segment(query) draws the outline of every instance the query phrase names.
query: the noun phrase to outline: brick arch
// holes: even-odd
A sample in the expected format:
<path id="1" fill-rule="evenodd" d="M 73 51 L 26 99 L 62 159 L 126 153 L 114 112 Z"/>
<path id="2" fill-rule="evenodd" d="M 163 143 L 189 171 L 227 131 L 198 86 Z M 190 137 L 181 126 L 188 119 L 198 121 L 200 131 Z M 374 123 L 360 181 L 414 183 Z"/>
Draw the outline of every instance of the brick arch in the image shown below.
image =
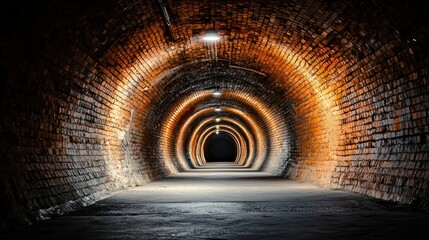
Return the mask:
<path id="1" fill-rule="evenodd" d="M 228 62 L 229 83 L 236 96 L 245 93 L 253 95 L 255 100 L 268 103 L 263 109 L 273 109 L 294 132 L 296 147 L 292 150 L 293 160 L 283 176 L 298 180 L 310 181 L 321 185 L 353 191 L 380 198 L 409 203 L 427 201 L 428 168 L 427 161 L 428 69 L 428 29 L 423 6 L 403 2 L 373 1 L 227 1 L 167 1 L 172 23 L 170 29 L 165 25 L 157 1 L 110 1 L 94 3 L 43 3 L 24 7 L 12 4 L 5 16 L 4 40 L 1 44 L 4 51 L 0 69 L 5 70 L 1 88 L 1 143 L 5 166 L 0 169 L 3 189 L 15 189 L 19 193 L 6 192 L 3 197 L 12 210 L 5 221 L 41 218 L 55 213 L 56 209 L 72 209 L 99 199 L 104 192 L 145 183 L 168 174 L 157 159 L 157 151 L 147 147 L 153 144 L 153 138 L 162 123 L 156 122 L 157 111 L 168 117 L 169 103 L 179 104 L 192 89 L 201 93 L 202 85 L 187 85 L 185 81 L 190 72 L 205 69 L 204 61 L 212 57 L 209 50 L 214 48 L 200 41 L 203 31 L 214 24 L 223 37 L 217 48 L 220 62 Z M 202 74 L 196 80 L 203 84 L 206 77 Z M 245 76 L 252 81 L 238 81 Z M 173 82 L 179 78 L 185 82 Z"/>

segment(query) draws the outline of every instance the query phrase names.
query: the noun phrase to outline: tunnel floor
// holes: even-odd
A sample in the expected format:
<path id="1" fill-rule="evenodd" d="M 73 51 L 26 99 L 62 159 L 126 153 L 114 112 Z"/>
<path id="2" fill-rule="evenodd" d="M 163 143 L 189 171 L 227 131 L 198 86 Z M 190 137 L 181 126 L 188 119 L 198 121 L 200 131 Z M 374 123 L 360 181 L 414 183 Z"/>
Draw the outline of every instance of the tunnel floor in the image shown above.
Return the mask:
<path id="1" fill-rule="evenodd" d="M 429 215 L 403 206 L 369 198 L 357 194 L 320 188 L 313 185 L 296 182 L 272 176 L 265 173 L 249 171 L 232 163 L 211 163 L 190 172 L 182 173 L 152 182 L 142 187 L 122 191 L 93 205 L 67 215 L 40 222 L 21 231 L 4 234 L 0 239 L 26 239 L 36 237 L 42 239 L 194 239 L 331 239 L 335 237 L 342 239 L 402 239 L 411 237 L 424 239 L 429 233 Z"/>

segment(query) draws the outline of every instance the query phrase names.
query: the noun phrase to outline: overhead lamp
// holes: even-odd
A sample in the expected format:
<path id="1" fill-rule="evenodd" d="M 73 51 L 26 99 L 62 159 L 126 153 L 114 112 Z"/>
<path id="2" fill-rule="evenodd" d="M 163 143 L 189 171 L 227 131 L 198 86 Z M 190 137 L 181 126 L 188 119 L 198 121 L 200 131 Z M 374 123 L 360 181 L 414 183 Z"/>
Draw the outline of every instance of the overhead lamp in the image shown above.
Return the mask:
<path id="1" fill-rule="evenodd" d="M 217 107 L 213 110 L 215 110 L 215 112 L 221 112 L 221 108 L 219 107 Z"/>
<path id="2" fill-rule="evenodd" d="M 219 134 L 219 130 L 217 130 L 214 132 L 218 135 Z"/>
<path id="3" fill-rule="evenodd" d="M 220 126 L 216 125 L 216 128 L 217 130 L 220 129 Z"/>
<path id="4" fill-rule="evenodd" d="M 216 122 L 220 122 L 222 120 L 220 118 L 216 118 L 215 120 Z"/>
<path id="5" fill-rule="evenodd" d="M 218 97 L 222 95 L 221 91 L 218 89 L 216 89 L 212 94 L 214 95 L 212 96 Z"/>
<path id="6" fill-rule="evenodd" d="M 204 41 L 213 42 L 220 40 L 220 36 L 217 31 L 216 29 L 212 28 L 209 29 L 208 28 L 204 34 L 203 38 L 202 38 Z"/>

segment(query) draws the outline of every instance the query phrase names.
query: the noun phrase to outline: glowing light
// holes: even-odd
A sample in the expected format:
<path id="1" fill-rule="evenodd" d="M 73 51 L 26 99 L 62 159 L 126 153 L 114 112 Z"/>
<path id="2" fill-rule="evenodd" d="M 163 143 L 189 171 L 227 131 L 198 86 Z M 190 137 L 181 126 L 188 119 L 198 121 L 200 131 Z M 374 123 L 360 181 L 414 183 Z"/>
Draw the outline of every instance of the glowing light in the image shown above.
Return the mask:
<path id="1" fill-rule="evenodd" d="M 219 91 L 221 90 L 216 90 L 213 92 L 213 96 L 218 97 L 222 95 L 223 94 Z"/>
<path id="2" fill-rule="evenodd" d="M 216 132 L 217 136 L 219 134 L 219 130 L 216 130 L 215 134 Z"/>
<path id="3" fill-rule="evenodd" d="M 220 36 L 216 30 L 212 28 L 211 28 L 207 30 L 206 31 L 202 39 L 205 41 L 212 42 L 214 42 L 220 40 Z"/>
<path id="4" fill-rule="evenodd" d="M 219 127 L 217 124 L 216 129 L 220 129 L 220 125 Z"/>
<path id="5" fill-rule="evenodd" d="M 215 120 L 216 122 L 220 122 L 222 120 L 220 118 L 216 118 Z"/>
<path id="6" fill-rule="evenodd" d="M 217 107 L 213 110 L 215 110 L 215 112 L 221 112 L 221 108 L 219 107 Z"/>

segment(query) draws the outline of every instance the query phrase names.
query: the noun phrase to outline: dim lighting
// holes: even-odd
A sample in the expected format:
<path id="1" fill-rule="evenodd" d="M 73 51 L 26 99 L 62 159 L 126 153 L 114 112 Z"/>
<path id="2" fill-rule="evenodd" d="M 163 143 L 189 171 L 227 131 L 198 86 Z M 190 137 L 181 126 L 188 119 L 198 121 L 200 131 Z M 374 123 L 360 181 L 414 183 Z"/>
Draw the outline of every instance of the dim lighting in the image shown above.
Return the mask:
<path id="1" fill-rule="evenodd" d="M 212 42 L 218 41 L 220 38 L 220 36 L 216 30 L 212 28 L 211 28 L 207 30 L 206 31 L 202 39 L 205 41 Z"/>
<path id="2" fill-rule="evenodd" d="M 221 112 L 221 108 L 219 107 L 217 107 L 213 110 L 215 110 L 215 112 Z"/>
<path id="3" fill-rule="evenodd" d="M 222 95 L 221 91 L 218 89 L 213 92 L 213 96 L 218 97 Z"/>
<path id="4" fill-rule="evenodd" d="M 215 120 L 216 122 L 220 122 L 222 120 L 220 118 L 216 118 Z"/>
<path id="5" fill-rule="evenodd" d="M 216 128 L 217 129 L 221 128 L 217 125 Z"/>
<path id="6" fill-rule="evenodd" d="M 219 130 L 215 130 L 217 131 L 214 133 L 219 134 Z"/>

